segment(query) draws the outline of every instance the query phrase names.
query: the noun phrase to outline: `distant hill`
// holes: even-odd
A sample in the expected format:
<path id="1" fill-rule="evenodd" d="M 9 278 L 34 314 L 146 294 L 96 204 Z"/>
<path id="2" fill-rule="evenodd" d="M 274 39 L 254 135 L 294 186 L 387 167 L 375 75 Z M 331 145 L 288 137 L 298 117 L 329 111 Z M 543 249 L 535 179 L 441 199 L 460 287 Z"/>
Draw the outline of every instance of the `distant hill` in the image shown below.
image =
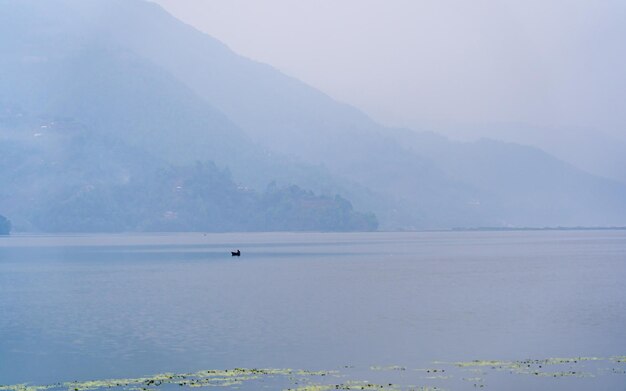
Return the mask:
<path id="1" fill-rule="evenodd" d="M 383 127 L 353 107 L 334 101 L 326 95 L 270 67 L 239 56 L 218 41 L 178 21 L 155 4 L 139 0 L 0 0 L 0 111 L 20 113 L 31 118 L 68 119 L 84 127 L 83 139 L 99 153 L 117 146 L 129 152 L 109 157 L 111 166 L 105 176 L 113 186 L 120 177 L 147 178 L 162 167 L 177 167 L 184 170 L 212 161 L 219 167 L 228 167 L 232 182 L 254 189 L 259 198 L 268 184 L 276 180 L 278 189 L 304 198 L 310 188 L 325 201 L 296 203 L 290 209 L 295 216 L 299 207 L 317 205 L 321 208 L 338 194 L 352 201 L 356 209 L 375 212 L 383 229 L 408 229 L 495 226 L 622 225 L 626 223 L 626 186 L 586 174 L 539 150 L 518 145 L 487 141 L 475 143 L 454 143 L 438 136 Z M 85 180 L 55 170 L 46 179 L 37 174 L 35 184 L 15 185 L 7 200 L 19 192 L 23 201 L 45 186 L 68 188 Z M 29 142 L 23 152 L 12 157 L 37 161 L 37 151 Z M 41 169 L 26 165 L 5 175 L 13 176 Z M 362 227 L 368 215 L 346 219 Z M 102 161 L 81 169 L 98 171 Z M 291 222 L 310 217 L 306 213 Z M 343 199 L 337 199 L 336 208 L 343 204 Z M 132 170 L 131 176 L 119 173 Z M 342 222 L 336 229 L 346 229 Z"/>
<path id="2" fill-rule="evenodd" d="M 227 170 L 218 168 L 213 162 L 199 162 L 189 165 L 173 165 L 164 160 L 108 136 L 96 134 L 71 121 L 30 118 L 24 114 L 7 117 L 0 117 L 0 127 L 3 137 L 0 142 L 0 204 L 4 210 L 10 211 L 17 227 L 26 231 L 55 232 L 195 231 L 356 231 L 376 230 L 378 224 L 375 216 L 356 212 L 348 201 L 340 197 L 319 196 L 295 186 L 283 187 L 273 185 L 261 192 L 236 184 Z"/>
<path id="3" fill-rule="evenodd" d="M 486 139 L 467 143 L 453 142 L 431 133 L 421 133 L 405 130 L 395 130 L 396 137 L 410 150 L 432 161 L 454 180 L 469 184 L 476 192 L 471 206 L 482 214 L 490 214 L 492 221 L 503 227 L 588 226 L 618 226 L 623 224 L 626 211 L 625 186 L 620 183 L 595 176 L 582 171 L 536 148 L 510 143 L 505 143 Z M 463 226 L 481 226 L 475 224 Z"/>

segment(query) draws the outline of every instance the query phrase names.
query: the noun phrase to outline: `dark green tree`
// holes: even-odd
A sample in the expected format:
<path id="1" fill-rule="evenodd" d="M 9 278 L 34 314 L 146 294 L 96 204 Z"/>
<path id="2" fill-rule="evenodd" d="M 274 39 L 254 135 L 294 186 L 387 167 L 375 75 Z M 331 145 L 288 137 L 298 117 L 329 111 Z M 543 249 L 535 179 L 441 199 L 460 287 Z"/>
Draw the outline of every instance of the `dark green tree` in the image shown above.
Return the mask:
<path id="1" fill-rule="evenodd" d="M 11 230 L 11 222 L 5 217 L 1 215 L 0 216 L 0 235 L 9 235 Z"/>

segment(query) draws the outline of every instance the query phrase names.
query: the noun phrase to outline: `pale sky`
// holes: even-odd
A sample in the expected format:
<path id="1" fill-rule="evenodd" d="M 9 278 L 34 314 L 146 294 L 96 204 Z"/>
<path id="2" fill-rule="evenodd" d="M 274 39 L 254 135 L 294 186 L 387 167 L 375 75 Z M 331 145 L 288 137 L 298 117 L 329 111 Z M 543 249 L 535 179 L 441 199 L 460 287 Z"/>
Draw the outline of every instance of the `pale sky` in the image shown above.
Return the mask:
<path id="1" fill-rule="evenodd" d="M 462 138 L 480 137 L 480 124 L 519 122 L 547 128 L 586 128 L 626 140 L 626 1 L 620 0 L 286 0 L 155 0 L 176 17 L 217 38 L 242 55 L 269 64 L 318 88 L 337 99 L 357 106 L 382 123 L 417 128 L 440 127 L 451 136 Z"/>

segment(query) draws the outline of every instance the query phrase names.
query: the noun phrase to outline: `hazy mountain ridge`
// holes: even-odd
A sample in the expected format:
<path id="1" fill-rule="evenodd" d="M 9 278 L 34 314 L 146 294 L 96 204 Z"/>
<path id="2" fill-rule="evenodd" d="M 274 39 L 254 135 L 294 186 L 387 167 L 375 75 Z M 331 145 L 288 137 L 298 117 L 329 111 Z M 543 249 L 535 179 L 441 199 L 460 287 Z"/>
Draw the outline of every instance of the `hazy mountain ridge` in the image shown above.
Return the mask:
<path id="1" fill-rule="evenodd" d="M 601 178 L 585 172 L 534 147 L 485 139 L 474 142 L 452 142 L 441 136 L 426 132 L 417 132 L 405 130 L 396 130 L 396 137 L 413 151 L 434 161 L 450 178 L 470 184 L 476 191 L 475 207 L 481 208 L 486 205 L 491 209 L 494 217 L 500 218 L 502 226 L 537 226 L 535 215 L 522 216 L 516 215 L 519 210 L 531 210 L 552 221 L 551 225 L 575 226 L 585 222 L 589 225 L 622 225 L 626 214 L 625 187 L 622 183 Z"/>
<path id="2" fill-rule="evenodd" d="M 626 139 L 610 135 L 597 129 L 583 128 L 545 128 L 516 123 L 506 123 L 504 124 L 496 124 L 482 125 L 481 128 L 492 134 L 496 138 L 522 144 L 535 145 L 560 159 L 568 162 L 592 174 L 626 183 L 626 170 L 622 169 L 626 166 Z"/>
<path id="3" fill-rule="evenodd" d="M 35 113 L 75 118 L 99 134 L 106 135 L 170 164 L 185 165 L 211 160 L 230 169 L 237 181 L 260 189 L 273 180 L 283 184 L 293 183 L 327 195 L 341 193 L 353 201 L 358 210 L 375 210 L 384 228 L 447 228 L 459 226 L 481 226 L 610 225 L 626 223 L 626 187 L 584 174 L 535 149 L 497 142 L 460 143 L 382 127 L 361 112 L 267 66 L 239 56 L 218 41 L 174 19 L 157 5 L 137 0 L 52 0 L 0 0 L 0 32 L 4 32 L 0 47 L 6 55 L 0 58 L 4 78 L 0 79 L 0 103 L 10 108 L 14 104 Z"/>

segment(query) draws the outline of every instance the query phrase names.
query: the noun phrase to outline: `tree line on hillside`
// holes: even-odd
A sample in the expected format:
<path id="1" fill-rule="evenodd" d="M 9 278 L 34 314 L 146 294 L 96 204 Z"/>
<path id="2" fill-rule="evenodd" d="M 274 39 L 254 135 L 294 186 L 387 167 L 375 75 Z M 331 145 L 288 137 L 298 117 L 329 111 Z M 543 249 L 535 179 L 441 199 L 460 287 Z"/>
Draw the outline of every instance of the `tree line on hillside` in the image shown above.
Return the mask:
<path id="1" fill-rule="evenodd" d="M 10 210 L 14 230 L 29 232 L 70 232 L 219 231 L 368 231 L 377 229 L 378 221 L 374 215 L 356 212 L 350 202 L 340 196 L 319 195 L 297 186 L 272 184 L 261 192 L 235 182 L 229 169 L 220 168 L 211 161 L 175 165 L 153 155 L 152 151 L 130 145 L 111 135 L 100 135 L 74 119 L 34 116 L 18 108 L 3 110 L 0 105 L 0 131 L 5 137 L 0 143 L 0 203 L 3 210 Z"/>
<path id="2" fill-rule="evenodd" d="M 9 219 L 2 215 L 0 215 L 0 235 L 9 235 L 11 231 L 11 223 Z"/>
<path id="3" fill-rule="evenodd" d="M 216 232 L 231 231 L 371 231 L 377 229 L 378 223 L 375 215 L 355 212 L 350 202 L 339 196 L 321 196 L 295 186 L 280 187 L 272 183 L 263 193 L 237 185 L 232 179 L 228 170 L 219 169 L 212 163 L 198 163 L 191 166 L 162 168 L 124 184 L 85 184 L 68 189 L 47 202 L 33 214 L 33 224 L 37 229 L 47 232 L 106 232 L 149 231 L 153 232 L 196 231 Z"/>

